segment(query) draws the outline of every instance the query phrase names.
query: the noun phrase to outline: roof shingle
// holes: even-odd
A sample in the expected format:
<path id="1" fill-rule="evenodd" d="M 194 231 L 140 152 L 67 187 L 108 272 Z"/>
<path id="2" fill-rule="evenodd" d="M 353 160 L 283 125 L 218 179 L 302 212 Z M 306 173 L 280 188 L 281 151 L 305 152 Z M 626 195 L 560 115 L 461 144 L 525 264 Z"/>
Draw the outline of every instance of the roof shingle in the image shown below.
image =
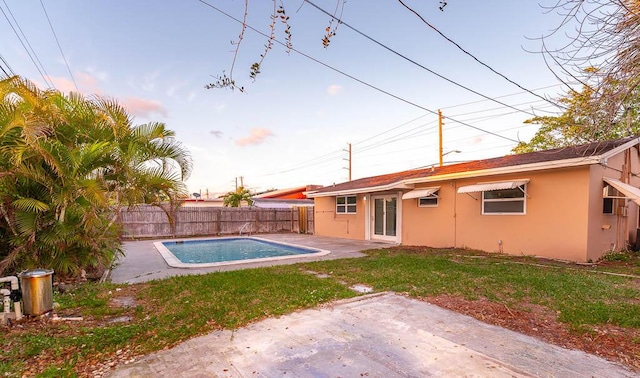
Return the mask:
<path id="1" fill-rule="evenodd" d="M 597 142 L 587 144 L 521 154 L 517 154 L 494 158 L 473 161 L 439 167 L 437 166 L 426 168 L 403 171 L 394 173 L 364 178 L 324 187 L 316 190 L 317 193 L 340 191 L 389 185 L 403 180 L 438 176 L 465 172 L 469 172 L 531 164 L 595 156 L 601 155 L 637 137 Z"/>

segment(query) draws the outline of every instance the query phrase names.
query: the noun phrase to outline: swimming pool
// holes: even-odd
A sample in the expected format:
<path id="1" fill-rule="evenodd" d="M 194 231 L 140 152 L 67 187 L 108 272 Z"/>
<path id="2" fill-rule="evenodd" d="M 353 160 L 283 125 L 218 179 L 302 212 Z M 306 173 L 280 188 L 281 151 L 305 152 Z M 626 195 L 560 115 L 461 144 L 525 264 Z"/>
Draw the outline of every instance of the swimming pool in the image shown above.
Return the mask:
<path id="1" fill-rule="evenodd" d="M 322 256 L 330 253 L 329 251 L 285 243 L 276 242 L 254 237 L 232 237 L 226 238 L 169 241 L 155 242 L 154 245 L 170 267 L 193 268 L 211 267 L 245 263 L 262 262 L 312 256 Z"/>

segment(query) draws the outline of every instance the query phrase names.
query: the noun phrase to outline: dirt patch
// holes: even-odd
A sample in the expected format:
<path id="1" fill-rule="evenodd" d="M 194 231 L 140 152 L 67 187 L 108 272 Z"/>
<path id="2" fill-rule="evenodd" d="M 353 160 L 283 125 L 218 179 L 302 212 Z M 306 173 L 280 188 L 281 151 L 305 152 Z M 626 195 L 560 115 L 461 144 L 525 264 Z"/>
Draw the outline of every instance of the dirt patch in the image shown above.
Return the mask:
<path id="1" fill-rule="evenodd" d="M 591 326 L 588 332 L 573 332 L 563 323 L 558 322 L 556 313 L 544 307 L 526 303 L 520 304 L 521 310 L 515 309 L 483 299 L 471 301 L 460 297 L 448 295 L 438 295 L 440 296 L 421 298 L 428 302 L 447 309 L 473 317 L 484 322 L 502 327 L 543 340 L 549 343 L 569 349 L 575 349 L 599 356 L 613 362 L 621 363 L 636 370 L 640 370 L 640 330 L 634 329 L 628 329 L 612 326 Z"/>

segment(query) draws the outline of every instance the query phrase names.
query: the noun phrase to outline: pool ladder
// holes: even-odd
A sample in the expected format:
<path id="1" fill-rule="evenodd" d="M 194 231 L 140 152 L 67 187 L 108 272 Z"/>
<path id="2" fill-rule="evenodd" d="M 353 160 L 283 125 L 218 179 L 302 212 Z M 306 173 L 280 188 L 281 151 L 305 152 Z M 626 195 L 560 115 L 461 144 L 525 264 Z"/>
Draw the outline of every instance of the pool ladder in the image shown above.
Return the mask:
<path id="1" fill-rule="evenodd" d="M 247 222 L 240 228 L 239 235 L 240 236 L 242 236 L 243 230 L 244 232 L 247 227 L 251 225 L 251 222 Z M 250 226 L 249 228 L 249 231 L 247 233 L 248 237 L 249 235 L 250 237 L 251 233 Z"/>

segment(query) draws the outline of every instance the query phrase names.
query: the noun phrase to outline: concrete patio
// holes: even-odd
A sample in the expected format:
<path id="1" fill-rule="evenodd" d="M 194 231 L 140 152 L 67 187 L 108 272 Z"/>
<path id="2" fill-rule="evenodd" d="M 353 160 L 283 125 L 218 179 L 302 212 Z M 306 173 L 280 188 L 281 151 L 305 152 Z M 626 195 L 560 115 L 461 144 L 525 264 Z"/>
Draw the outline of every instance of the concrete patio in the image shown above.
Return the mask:
<path id="1" fill-rule="evenodd" d="M 637 377 L 637 373 L 598 357 L 579 351 L 564 349 L 506 329 L 481 322 L 473 318 L 443 309 L 425 302 L 407 298 L 391 293 L 380 293 L 332 303 L 319 308 L 301 311 L 277 318 L 270 318 L 240 329 L 219 331 L 187 341 L 171 349 L 148 355 L 139 361 L 119 367 L 108 376 L 113 378 L 138 377 L 380 377 L 387 378 L 408 377 Z"/>
<path id="2" fill-rule="evenodd" d="M 423 377 L 635 377 L 639 374 L 623 366 L 580 351 L 566 349 L 423 302 L 391 293 L 376 293 L 327 304 L 276 318 L 270 318 L 239 329 L 218 331 L 186 341 L 173 348 L 148 355 L 135 362 L 117 367 L 107 375 L 113 378 L 170 376 L 180 377 Z M 313 260 L 358 257 L 363 256 L 360 250 L 385 247 L 389 244 L 293 234 L 259 235 L 267 239 L 331 250 L 331 255 L 316 257 L 304 257 L 289 260 L 200 269 L 170 268 L 150 241 L 125 242 L 126 255 L 111 273 L 111 281 L 118 283 L 134 283 L 180 275 L 195 274 Z"/>

